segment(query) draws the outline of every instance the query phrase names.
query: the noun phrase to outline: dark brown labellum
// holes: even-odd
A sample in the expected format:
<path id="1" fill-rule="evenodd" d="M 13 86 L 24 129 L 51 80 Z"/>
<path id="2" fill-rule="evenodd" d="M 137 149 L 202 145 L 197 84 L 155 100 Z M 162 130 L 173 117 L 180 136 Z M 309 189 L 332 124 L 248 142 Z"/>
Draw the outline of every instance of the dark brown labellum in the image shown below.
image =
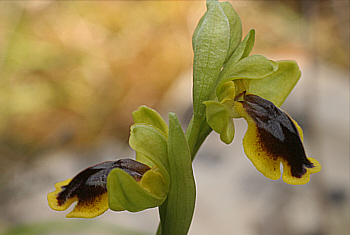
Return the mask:
<path id="1" fill-rule="evenodd" d="M 306 173 L 306 169 L 303 167 L 314 168 L 313 164 L 307 159 L 303 145 L 297 129 L 291 118 L 284 112 L 275 106 L 273 103 L 258 96 L 250 94 L 243 94 L 243 101 L 240 101 L 247 113 L 254 121 L 258 131 L 258 141 L 264 151 L 272 155 L 275 160 L 280 157 L 287 161 L 288 164 L 291 168 L 291 173 L 293 177 L 301 178 Z"/>
<path id="2" fill-rule="evenodd" d="M 58 205 L 63 205 L 69 198 L 78 197 L 79 202 L 90 201 L 99 196 L 107 192 L 107 178 L 112 169 L 119 168 L 126 172 L 133 177 L 136 181 L 140 181 L 144 173 L 151 169 L 146 165 L 131 159 L 121 159 L 116 161 L 109 161 L 98 164 L 90 167 L 77 174 L 70 182 L 68 185 L 62 187 L 62 191 L 57 195 Z"/>

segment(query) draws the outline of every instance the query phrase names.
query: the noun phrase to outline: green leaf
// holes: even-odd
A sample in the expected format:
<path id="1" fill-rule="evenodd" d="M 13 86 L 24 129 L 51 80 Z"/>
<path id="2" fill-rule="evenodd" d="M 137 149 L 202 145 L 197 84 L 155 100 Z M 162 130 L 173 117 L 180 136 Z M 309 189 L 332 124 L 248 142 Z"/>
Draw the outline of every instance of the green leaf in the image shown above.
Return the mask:
<path id="1" fill-rule="evenodd" d="M 160 197 L 144 188 L 131 176 L 126 172 L 119 168 L 115 168 L 109 173 L 107 180 L 107 188 L 109 204 L 110 209 L 118 211 L 120 208 L 120 206 L 131 212 L 136 212 L 155 207 L 160 205 L 164 202 L 166 198 L 166 193 L 164 196 Z M 159 179 L 155 179 L 155 181 L 159 181 Z M 162 177 L 161 175 L 157 177 Z"/>
<path id="2" fill-rule="evenodd" d="M 189 148 L 180 124 L 175 114 L 169 112 L 169 128 L 168 151 L 168 156 L 171 172 L 171 186 L 166 200 L 159 208 L 161 223 L 162 234 L 171 235 L 187 235 L 192 220 L 195 204 L 196 191 L 194 178 L 192 168 L 192 163 Z"/>
<path id="3" fill-rule="evenodd" d="M 216 80 L 220 72 L 226 57 L 230 41 L 230 28 L 228 20 L 220 4 L 216 1 L 208 1 L 207 4 L 208 9 L 202 22 L 199 29 L 195 31 L 194 53 L 193 72 L 193 101 L 194 115 L 197 117 L 202 118 L 204 115 L 205 108 L 202 102 L 208 100 L 213 93 Z"/>
<path id="4" fill-rule="evenodd" d="M 225 71 L 226 76 L 222 76 L 220 79 L 216 90 L 217 94 L 221 94 L 223 84 L 231 80 L 242 79 L 260 79 L 269 75 L 276 71 L 278 67 L 277 63 L 272 61 L 261 55 L 252 55 L 242 59 L 233 66 L 227 69 L 226 73 Z"/>
<path id="5" fill-rule="evenodd" d="M 170 170 L 168 161 L 166 157 L 168 153 L 167 146 L 167 140 L 161 132 L 157 129 L 145 124 L 135 124 L 131 126 L 129 142 L 130 147 L 136 151 L 137 153 L 141 153 L 143 157 L 146 157 L 158 167 L 165 178 L 166 182 L 170 182 L 170 178 L 169 174 Z"/>
<path id="6" fill-rule="evenodd" d="M 164 120 L 163 119 L 159 114 L 157 111 L 146 106 L 140 106 L 137 110 L 132 113 L 134 120 L 134 124 L 140 123 L 147 124 L 151 126 L 159 129 L 164 135 L 167 139 L 168 133 L 168 127 Z"/>
<path id="7" fill-rule="evenodd" d="M 220 4 L 225 14 L 228 19 L 230 27 L 230 42 L 228 52 L 226 57 L 225 62 L 226 63 L 236 49 L 240 43 L 242 38 L 242 27 L 241 20 L 238 14 L 229 2 L 220 2 Z"/>
<path id="8" fill-rule="evenodd" d="M 233 121 L 231 117 L 229 115 L 229 111 L 226 105 L 216 101 L 207 101 L 203 103 L 206 105 L 206 119 L 211 128 L 220 135 L 220 139 L 225 143 L 228 144 L 232 142 L 233 140 L 235 131 Z"/>
<path id="9" fill-rule="evenodd" d="M 297 64 L 295 61 L 278 61 L 278 70 L 268 76 L 258 80 L 251 80 L 249 87 L 249 93 L 257 95 L 272 102 L 279 108 L 283 103 L 298 81 L 301 75 L 301 73 Z"/>

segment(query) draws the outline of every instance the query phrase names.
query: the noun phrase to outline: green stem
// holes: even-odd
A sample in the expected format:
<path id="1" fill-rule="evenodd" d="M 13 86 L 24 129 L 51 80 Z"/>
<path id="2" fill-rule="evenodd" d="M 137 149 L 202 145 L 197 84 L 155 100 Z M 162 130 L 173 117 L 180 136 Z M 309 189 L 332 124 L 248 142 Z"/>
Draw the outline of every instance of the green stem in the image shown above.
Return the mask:
<path id="1" fill-rule="evenodd" d="M 192 161 L 193 161 L 199 149 L 206 138 L 211 132 L 212 131 L 211 127 L 207 124 L 206 120 L 201 118 L 197 118 L 193 116 L 185 134 L 189 147 L 191 155 Z"/>
<path id="2" fill-rule="evenodd" d="M 200 128 L 200 123 L 198 118 L 195 118 L 195 116 L 192 116 L 191 120 L 185 134 L 186 140 L 187 140 L 191 155 L 192 159 L 195 158 L 193 156 L 194 147 L 196 144 Z"/>
<path id="3" fill-rule="evenodd" d="M 192 161 L 193 161 L 199 149 L 205 140 L 207 136 L 211 133 L 212 129 L 207 123 L 205 120 L 204 122 L 201 126 L 201 127 L 196 143 L 193 148 L 192 152 L 191 153 Z"/>

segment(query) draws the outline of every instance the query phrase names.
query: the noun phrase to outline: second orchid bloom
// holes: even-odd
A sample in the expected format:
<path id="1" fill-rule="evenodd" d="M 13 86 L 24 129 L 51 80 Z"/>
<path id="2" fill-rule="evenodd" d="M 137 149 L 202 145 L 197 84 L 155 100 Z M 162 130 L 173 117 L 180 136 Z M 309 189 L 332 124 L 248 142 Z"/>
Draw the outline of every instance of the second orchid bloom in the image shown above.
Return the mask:
<path id="1" fill-rule="evenodd" d="M 48 194 L 48 203 L 52 209 L 60 211 L 66 210 L 73 202 L 77 201 L 75 207 L 66 217 L 71 218 L 93 218 L 102 214 L 107 210 L 136 212 L 158 206 L 161 222 L 160 230 L 165 231 L 184 231 L 179 234 L 185 234 L 191 224 L 195 203 L 195 186 L 190 151 L 181 126 L 175 114 L 169 112 L 169 127 L 156 111 L 145 106 L 141 106 L 133 114 L 135 124 L 131 128 L 129 144 L 136 152 L 136 160 L 128 159 L 122 159 L 115 161 L 110 161 L 95 165 L 84 170 L 71 179 L 65 180 L 56 184 L 56 190 Z M 182 215 L 181 220 L 176 219 L 178 214 Z M 167 235 L 172 233 L 163 232 Z"/>
<path id="2" fill-rule="evenodd" d="M 203 102 L 206 106 L 206 115 L 207 121 L 213 130 L 220 134 L 221 140 L 227 144 L 231 143 L 234 137 L 234 125 L 233 118 L 239 118 L 243 117 L 247 122 L 248 128 L 243 140 L 243 146 L 246 154 L 256 168 L 268 178 L 275 180 L 279 179 L 281 175 L 280 170 L 280 165 L 282 162 L 283 168 L 282 178 L 286 183 L 297 185 L 309 183 L 310 174 L 320 172 L 321 166 L 317 160 L 306 156 L 303 144 L 303 134 L 301 129 L 297 123 L 286 113 L 280 109 L 271 102 L 257 95 L 249 93 L 249 86 L 252 80 L 237 79 L 224 83 L 216 100 Z M 273 100 L 284 99 L 283 95 L 289 94 L 280 94 L 279 97 L 268 97 Z M 285 65 L 289 63 L 292 67 L 293 62 L 280 62 Z M 270 77 L 262 78 L 267 80 L 271 79 Z"/>
<path id="3" fill-rule="evenodd" d="M 116 211 L 122 211 L 126 210 L 134 212 L 162 205 L 165 200 L 169 191 L 170 181 L 167 147 L 168 127 L 164 121 L 157 112 L 144 106 L 143 106 L 133 113 L 135 123 L 131 128 L 130 145 L 136 152 L 136 161 L 131 159 L 122 159 L 115 161 L 104 162 L 88 168 L 79 173 L 75 177 L 56 184 L 56 191 L 52 192 L 48 194 L 48 201 L 51 208 L 55 210 L 65 210 L 75 201 L 79 201 L 73 210 L 66 217 L 93 218 L 103 213 L 109 209 Z"/>

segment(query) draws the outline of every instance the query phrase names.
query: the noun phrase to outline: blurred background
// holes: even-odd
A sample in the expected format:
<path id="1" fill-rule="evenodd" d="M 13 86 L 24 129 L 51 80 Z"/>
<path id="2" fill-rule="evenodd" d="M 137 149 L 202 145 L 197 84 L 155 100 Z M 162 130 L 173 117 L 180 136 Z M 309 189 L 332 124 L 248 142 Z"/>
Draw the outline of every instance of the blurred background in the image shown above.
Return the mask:
<path id="1" fill-rule="evenodd" d="M 94 220 L 64 219 L 67 212 L 54 212 L 47 206 L 46 194 L 54 189 L 54 183 L 73 176 L 87 167 L 102 161 L 134 157 L 134 153 L 127 144 L 133 111 L 143 104 L 158 110 L 166 120 L 169 111 L 177 113 L 185 128 L 191 116 L 192 56 L 191 37 L 197 23 L 206 10 L 205 1 L 95 1 L 89 2 L 41 1 L 0 2 L 0 234 L 155 234 L 159 221 L 157 208 L 137 213 L 122 212 L 116 213 L 109 211 Z M 244 154 L 241 144 L 246 128 L 245 120 L 235 120 L 236 134 L 234 142 L 228 146 L 220 142 L 218 135 L 212 132 L 194 160 L 194 168 L 197 185 L 197 205 L 189 235 L 204 234 L 298 234 L 302 235 L 349 234 L 350 218 L 349 183 L 349 1 L 324 0 L 320 1 L 231 1 L 242 20 L 244 37 L 251 27 L 256 29 L 256 42 L 252 54 L 262 54 L 272 60 L 292 59 L 297 61 L 302 72 L 301 79 L 282 107 L 303 127 L 307 154 L 319 160 L 323 168 L 320 173 L 312 175 L 309 184 L 302 186 L 293 186 L 266 178 L 258 172 Z"/>

